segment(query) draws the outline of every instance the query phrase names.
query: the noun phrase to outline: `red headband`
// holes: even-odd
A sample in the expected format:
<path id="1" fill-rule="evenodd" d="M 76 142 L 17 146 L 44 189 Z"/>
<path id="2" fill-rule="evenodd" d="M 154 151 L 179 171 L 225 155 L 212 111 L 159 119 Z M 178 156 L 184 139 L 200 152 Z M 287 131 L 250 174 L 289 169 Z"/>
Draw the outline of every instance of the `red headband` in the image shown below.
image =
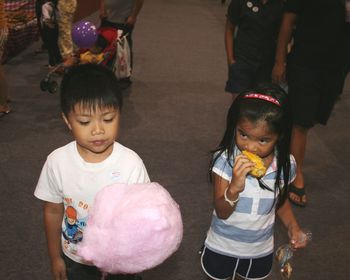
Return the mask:
<path id="1" fill-rule="evenodd" d="M 263 94 L 259 93 L 257 93 L 251 92 L 243 96 L 243 98 L 246 98 L 259 99 L 267 101 L 273 103 L 278 106 L 281 106 L 280 102 L 274 98 L 270 96 L 267 96 Z"/>

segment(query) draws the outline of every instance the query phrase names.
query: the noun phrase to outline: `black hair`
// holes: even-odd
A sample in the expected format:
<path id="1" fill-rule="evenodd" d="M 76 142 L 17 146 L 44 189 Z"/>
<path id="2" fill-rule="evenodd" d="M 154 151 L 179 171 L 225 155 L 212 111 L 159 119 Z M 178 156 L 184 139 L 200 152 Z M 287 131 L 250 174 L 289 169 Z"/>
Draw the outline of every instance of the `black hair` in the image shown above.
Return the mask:
<path id="1" fill-rule="evenodd" d="M 121 110 L 123 101 L 121 92 L 119 88 L 117 79 L 112 71 L 105 66 L 94 64 L 83 64 L 71 67 L 64 76 L 61 83 L 60 92 L 61 111 L 67 116 L 69 112 L 73 111 L 76 104 L 81 104 L 94 110 L 97 108 L 110 107 Z"/>
<path id="2" fill-rule="evenodd" d="M 215 163 L 222 153 L 227 152 L 227 162 L 232 167 L 230 160 L 234 157 L 235 137 L 235 132 L 237 124 L 240 120 L 245 119 L 251 122 L 255 123 L 262 120 L 266 122 L 271 132 L 278 134 L 278 139 L 276 144 L 277 172 L 274 191 L 276 193 L 279 189 L 278 202 L 277 207 L 283 204 L 287 196 L 287 190 L 289 182 L 290 172 L 290 142 L 292 126 L 292 120 L 290 106 L 286 92 L 279 86 L 271 84 L 263 84 L 255 88 L 247 91 L 241 92 L 232 104 L 227 114 L 226 129 L 223 137 L 218 147 L 212 152 L 213 156 L 209 166 L 210 180 L 211 178 L 212 170 Z M 266 96 L 266 99 L 252 98 L 247 98 L 248 95 L 251 96 L 256 93 Z M 258 180 L 261 188 L 271 190 L 262 180 Z M 265 100 L 271 98 L 279 103 L 279 105 L 267 100 Z M 283 175 L 284 188 L 281 187 L 282 173 Z"/>

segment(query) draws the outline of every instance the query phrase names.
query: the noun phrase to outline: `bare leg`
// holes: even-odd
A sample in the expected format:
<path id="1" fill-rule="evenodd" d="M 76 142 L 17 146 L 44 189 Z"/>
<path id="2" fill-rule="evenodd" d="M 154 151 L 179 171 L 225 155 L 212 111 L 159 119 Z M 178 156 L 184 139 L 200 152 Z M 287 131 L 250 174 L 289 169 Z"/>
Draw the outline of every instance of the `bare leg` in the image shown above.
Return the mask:
<path id="1" fill-rule="evenodd" d="M 296 177 L 293 183 L 294 186 L 301 189 L 304 188 L 304 179 L 302 170 L 304 161 L 307 141 L 307 134 L 309 130 L 309 129 L 298 126 L 293 126 L 292 132 L 291 143 L 291 153 L 294 157 L 296 161 L 297 165 L 296 173 Z M 292 193 L 289 193 L 290 197 L 293 201 L 306 203 L 307 201 L 306 195 L 305 195 L 301 198 L 302 202 L 299 197 Z"/>

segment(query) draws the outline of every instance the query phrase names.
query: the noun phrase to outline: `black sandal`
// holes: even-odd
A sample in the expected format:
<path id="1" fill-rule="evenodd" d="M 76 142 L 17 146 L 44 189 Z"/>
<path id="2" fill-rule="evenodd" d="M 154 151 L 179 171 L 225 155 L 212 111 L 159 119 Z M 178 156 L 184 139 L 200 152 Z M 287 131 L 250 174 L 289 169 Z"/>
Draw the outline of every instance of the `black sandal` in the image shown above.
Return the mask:
<path id="1" fill-rule="evenodd" d="M 308 202 L 304 202 L 303 199 L 304 195 L 306 198 L 305 188 L 298 188 L 294 185 L 293 184 L 289 184 L 288 189 L 288 198 L 291 203 L 299 207 L 305 207 L 307 203 Z M 299 201 L 296 201 L 291 198 L 289 194 L 291 193 L 298 197 L 299 199 Z"/>

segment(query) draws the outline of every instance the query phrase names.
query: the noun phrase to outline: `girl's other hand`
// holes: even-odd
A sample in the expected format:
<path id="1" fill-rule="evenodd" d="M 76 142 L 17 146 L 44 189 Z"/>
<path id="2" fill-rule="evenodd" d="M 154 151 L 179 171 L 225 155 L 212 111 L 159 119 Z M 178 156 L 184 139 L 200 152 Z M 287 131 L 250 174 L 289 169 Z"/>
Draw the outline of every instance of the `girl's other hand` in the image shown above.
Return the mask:
<path id="1" fill-rule="evenodd" d="M 231 183 L 230 182 L 229 188 L 238 192 L 242 192 L 244 190 L 245 184 L 245 180 L 248 173 L 254 168 L 255 164 L 250 161 L 245 155 L 240 154 L 235 158 L 235 162 L 233 167 L 233 171 Z"/>
<path id="2" fill-rule="evenodd" d="M 291 229 L 289 232 L 291 248 L 294 249 L 302 248 L 306 247 L 309 241 L 311 241 L 311 232 L 309 231 L 304 231 L 299 228 L 294 229 L 296 230 Z"/>

